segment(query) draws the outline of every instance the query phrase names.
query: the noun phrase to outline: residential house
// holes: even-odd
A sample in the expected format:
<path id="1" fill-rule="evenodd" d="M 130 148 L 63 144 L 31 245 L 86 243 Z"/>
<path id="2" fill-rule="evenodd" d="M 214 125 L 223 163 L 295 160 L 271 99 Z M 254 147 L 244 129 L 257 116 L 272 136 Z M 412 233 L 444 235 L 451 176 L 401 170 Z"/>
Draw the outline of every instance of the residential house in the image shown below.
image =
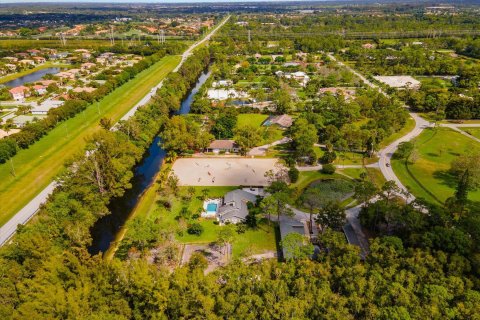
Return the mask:
<path id="1" fill-rule="evenodd" d="M 3 65 L 11 72 L 15 72 L 17 70 L 17 66 L 14 64 L 6 63 L 8 64 Z"/>
<path id="2" fill-rule="evenodd" d="M 293 122 L 293 118 L 286 114 L 282 114 L 284 115 L 270 116 L 263 124 L 264 126 L 277 125 L 283 129 L 286 129 L 292 126 Z"/>
<path id="3" fill-rule="evenodd" d="M 15 87 L 9 90 L 9 92 L 12 96 L 13 99 L 17 101 L 21 101 L 25 99 L 25 98 L 29 96 L 30 88 L 29 88 L 25 86 L 17 86 L 19 87 Z"/>
<path id="4" fill-rule="evenodd" d="M 28 65 L 32 66 L 36 64 L 35 63 L 34 60 L 27 59 L 23 59 L 19 61 L 19 64 L 26 66 L 30 66 Z"/>
<path id="5" fill-rule="evenodd" d="M 299 221 L 293 218 L 282 216 L 281 215 L 279 223 L 280 227 L 280 232 L 281 240 L 284 240 L 288 234 L 297 233 L 304 236 L 304 242 L 311 241 L 315 241 L 318 237 L 318 229 L 316 225 L 312 227 L 312 233 L 310 232 L 309 223 L 308 221 Z M 292 257 L 292 252 L 289 252 L 287 248 L 282 248 L 283 259 L 288 259 Z M 319 252 L 319 248 L 315 246 L 315 252 Z"/>
<path id="6" fill-rule="evenodd" d="M 217 219 L 221 224 L 230 223 L 236 224 L 245 220 L 249 212 L 247 204 L 248 202 L 255 203 L 258 197 L 255 194 L 239 189 L 226 193 L 222 201 L 222 205 L 218 208 L 217 215 Z"/>
<path id="7" fill-rule="evenodd" d="M 13 57 L 7 56 L 9 57 L 3 57 L 2 59 L 6 60 L 10 63 L 14 63 L 18 61 L 18 58 L 14 57 Z"/>
<path id="8" fill-rule="evenodd" d="M 32 56 L 37 56 L 41 54 L 41 51 L 36 49 L 30 49 L 26 51 L 30 54 L 30 56 L 34 57 Z"/>
<path id="9" fill-rule="evenodd" d="M 46 115 L 50 109 L 56 108 L 60 106 L 64 103 L 64 101 L 47 99 L 48 100 L 43 101 L 40 105 L 34 105 L 32 108 L 31 113 L 34 115 Z"/>
<path id="10" fill-rule="evenodd" d="M 46 87 L 42 85 L 35 85 L 32 87 L 36 94 L 41 95 L 43 95 L 47 93 Z"/>
<path id="11" fill-rule="evenodd" d="M 39 56 L 35 56 L 31 58 L 35 61 L 36 64 L 42 64 L 46 62 L 46 59 L 43 57 Z"/>
<path id="12" fill-rule="evenodd" d="M 227 152 L 231 153 L 231 152 L 235 153 L 239 151 L 239 147 L 238 146 L 235 142 L 234 140 L 213 140 L 215 141 L 211 142 L 207 149 L 207 152 L 219 153 L 222 152 Z"/>

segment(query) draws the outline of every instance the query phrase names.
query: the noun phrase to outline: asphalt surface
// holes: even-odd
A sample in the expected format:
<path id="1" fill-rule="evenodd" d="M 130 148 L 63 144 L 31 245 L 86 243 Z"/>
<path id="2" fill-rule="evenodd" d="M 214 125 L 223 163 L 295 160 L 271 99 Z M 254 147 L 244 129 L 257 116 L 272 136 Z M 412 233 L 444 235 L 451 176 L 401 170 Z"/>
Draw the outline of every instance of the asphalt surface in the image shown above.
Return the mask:
<path id="1" fill-rule="evenodd" d="M 19 211 L 6 223 L 0 228 L 0 246 L 3 246 L 15 233 L 19 224 L 25 224 L 38 212 L 41 205 L 47 200 L 48 196 L 52 193 L 56 186 L 57 182 L 52 182 L 24 207 Z M 174 71 L 174 72 L 178 71 L 181 66 L 191 54 L 195 48 L 209 40 L 229 19 L 231 17 L 229 16 L 225 19 L 206 36 L 202 39 L 191 46 L 183 53 L 181 62 L 177 66 Z M 153 96 L 156 93 L 157 89 L 161 87 L 163 83 L 163 81 L 151 89 L 147 95 L 122 117 L 121 120 L 126 120 L 134 114 L 138 108 L 146 104 Z"/>

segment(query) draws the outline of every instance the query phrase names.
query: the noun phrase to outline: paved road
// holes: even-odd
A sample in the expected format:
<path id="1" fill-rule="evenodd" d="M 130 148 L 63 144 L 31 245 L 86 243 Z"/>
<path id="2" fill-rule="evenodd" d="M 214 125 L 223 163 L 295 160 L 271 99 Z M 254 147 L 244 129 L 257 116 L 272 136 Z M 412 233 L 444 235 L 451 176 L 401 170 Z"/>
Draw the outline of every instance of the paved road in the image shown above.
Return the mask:
<path id="1" fill-rule="evenodd" d="M 269 144 L 264 145 L 252 148 L 247 154 L 249 156 L 264 156 L 270 147 L 282 144 L 289 143 L 291 140 L 291 138 L 285 137 L 281 139 L 276 141 Z"/>
<path id="2" fill-rule="evenodd" d="M 52 182 L 24 207 L 18 212 L 5 224 L 0 229 L 0 246 L 3 246 L 15 233 L 18 225 L 27 223 L 38 211 L 41 205 L 47 200 L 48 196 L 52 193 L 56 186 L 56 182 Z M 187 58 L 192 52 L 199 45 L 210 39 L 228 20 L 231 16 L 228 16 L 215 28 L 205 37 L 188 48 L 184 53 L 181 61 L 174 72 L 178 71 L 179 67 L 185 62 Z M 146 104 L 153 96 L 157 90 L 163 85 L 161 81 L 157 86 L 153 87 L 147 95 L 120 119 L 125 120 L 131 117 L 136 111 L 140 107 Z M 115 130 L 115 127 L 111 129 Z"/>
<path id="3" fill-rule="evenodd" d="M 440 124 L 441 127 L 447 127 L 453 130 L 458 132 L 463 135 L 480 143 L 480 139 L 479 139 L 463 130 L 460 128 L 476 127 L 480 127 L 480 124 Z"/>

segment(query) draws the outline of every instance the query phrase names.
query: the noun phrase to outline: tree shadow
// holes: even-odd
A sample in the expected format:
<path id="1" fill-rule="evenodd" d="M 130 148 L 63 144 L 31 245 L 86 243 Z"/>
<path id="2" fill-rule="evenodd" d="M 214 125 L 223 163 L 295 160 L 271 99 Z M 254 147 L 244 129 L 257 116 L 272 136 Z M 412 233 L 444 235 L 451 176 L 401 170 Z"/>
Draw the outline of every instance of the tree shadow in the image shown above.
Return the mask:
<path id="1" fill-rule="evenodd" d="M 425 154 L 428 156 L 431 157 L 439 157 L 440 155 L 436 153 L 430 152 Z"/>
<path id="2" fill-rule="evenodd" d="M 451 188 L 456 188 L 458 182 L 457 181 L 456 177 L 453 175 L 447 170 L 438 170 L 433 173 L 433 177 L 438 180 L 440 180 L 442 184 L 447 186 Z"/>

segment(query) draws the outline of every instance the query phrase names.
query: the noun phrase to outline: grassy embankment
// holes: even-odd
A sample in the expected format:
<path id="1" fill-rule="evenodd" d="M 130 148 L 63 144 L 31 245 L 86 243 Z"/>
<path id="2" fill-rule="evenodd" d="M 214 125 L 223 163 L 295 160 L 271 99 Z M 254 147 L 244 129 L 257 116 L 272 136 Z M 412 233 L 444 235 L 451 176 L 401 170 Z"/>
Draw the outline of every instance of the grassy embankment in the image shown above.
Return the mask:
<path id="1" fill-rule="evenodd" d="M 0 84 L 4 83 L 35 72 L 41 70 L 52 67 L 58 67 L 63 68 L 71 66 L 71 65 L 56 63 L 51 62 L 47 62 L 45 63 L 37 66 L 31 69 L 29 69 L 18 72 L 11 74 L 5 76 L 0 78 Z"/>
<path id="2" fill-rule="evenodd" d="M 104 117 L 109 118 L 116 123 L 119 119 L 149 92 L 153 86 L 157 84 L 171 72 L 180 61 L 180 56 L 169 56 L 162 59 L 154 65 L 140 73 L 134 78 L 108 95 L 97 104 L 90 105 L 85 111 L 70 119 L 60 124 L 48 134 L 27 149 L 21 150 L 12 160 L 15 170 L 16 176 L 12 176 L 10 162 L 0 165 L 0 201 L 2 208 L 0 215 L 0 225 L 2 225 L 24 206 L 52 181 L 62 169 L 65 161 L 84 148 L 86 139 L 99 129 L 99 120 Z"/>
<path id="3" fill-rule="evenodd" d="M 441 203 L 454 194 L 456 186 L 455 180 L 448 172 L 451 163 L 456 157 L 469 151 L 480 151 L 480 145 L 471 139 L 459 133 L 447 128 L 439 128 L 435 129 L 426 129 L 415 141 L 419 156 L 417 161 L 413 164 L 406 165 L 404 160 L 392 160 L 392 166 L 396 174 L 405 186 L 417 197 L 421 197 L 433 203 Z M 480 201 L 480 190 L 469 193 L 469 199 L 473 201 Z"/>

